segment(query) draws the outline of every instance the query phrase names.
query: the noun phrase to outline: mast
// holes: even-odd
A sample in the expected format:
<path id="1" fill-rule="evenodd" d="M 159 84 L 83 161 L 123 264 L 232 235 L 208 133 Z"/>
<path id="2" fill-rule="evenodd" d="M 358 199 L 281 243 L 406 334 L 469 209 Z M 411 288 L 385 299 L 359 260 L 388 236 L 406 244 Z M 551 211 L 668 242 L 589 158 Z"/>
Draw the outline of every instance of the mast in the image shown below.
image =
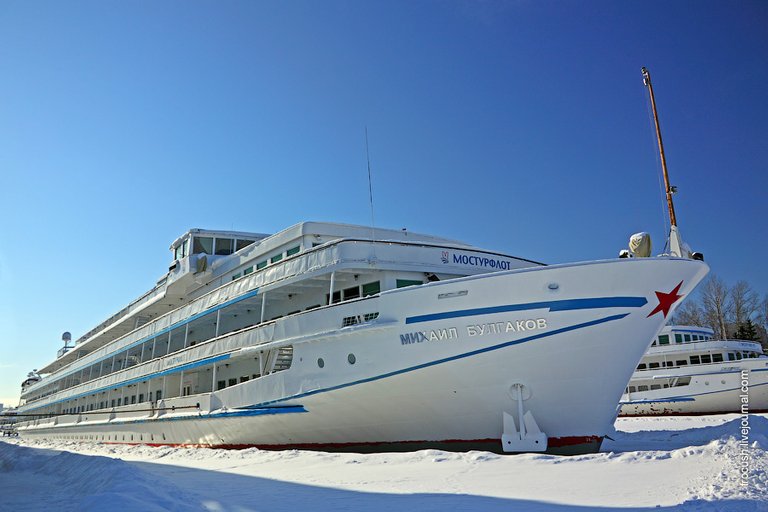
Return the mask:
<path id="1" fill-rule="evenodd" d="M 670 219 L 671 226 L 677 226 L 676 218 L 672 196 L 675 191 L 674 187 L 670 186 L 666 163 L 661 133 L 657 112 L 654 94 L 649 71 L 643 66 L 642 71 L 644 81 L 644 85 L 648 88 L 650 97 L 655 127 L 658 143 L 664 180 L 666 192 L 666 196 Z"/>

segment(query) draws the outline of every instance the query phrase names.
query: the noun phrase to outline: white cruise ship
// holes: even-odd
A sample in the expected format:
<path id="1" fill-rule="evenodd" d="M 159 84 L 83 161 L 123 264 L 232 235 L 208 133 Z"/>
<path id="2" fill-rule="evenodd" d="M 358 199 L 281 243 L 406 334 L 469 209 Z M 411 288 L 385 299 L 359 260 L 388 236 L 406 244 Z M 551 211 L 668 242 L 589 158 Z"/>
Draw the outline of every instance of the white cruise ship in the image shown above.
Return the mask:
<path id="1" fill-rule="evenodd" d="M 625 416 L 759 412 L 768 412 L 768 356 L 764 355 L 760 343 L 750 341 L 714 339 L 712 329 L 690 326 L 667 326 L 655 338 L 633 375 L 622 396 L 620 415 Z M 746 403 L 746 411 L 741 408 Z"/>
<path id="2" fill-rule="evenodd" d="M 458 450 L 479 449 L 501 452 L 546 451 L 558 454 L 597 451 L 605 434 L 611 431 L 621 393 L 644 352 L 682 296 L 688 295 L 709 270 L 704 262 L 680 257 L 632 258 L 548 266 L 434 236 L 360 226 L 306 222 L 272 235 L 192 229 L 173 242 L 171 267 L 150 290 L 68 346 L 23 386 L 18 428 L 20 436 L 116 443 L 218 447 L 298 448 L 367 451 L 437 448 Z"/>

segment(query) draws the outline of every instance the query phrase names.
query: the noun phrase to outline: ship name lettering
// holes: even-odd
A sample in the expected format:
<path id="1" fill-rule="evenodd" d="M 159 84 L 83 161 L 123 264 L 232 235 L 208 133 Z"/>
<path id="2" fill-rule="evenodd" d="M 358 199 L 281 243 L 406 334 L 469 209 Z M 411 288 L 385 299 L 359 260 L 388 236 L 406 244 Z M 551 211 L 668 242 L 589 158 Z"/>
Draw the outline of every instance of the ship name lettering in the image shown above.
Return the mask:
<path id="1" fill-rule="evenodd" d="M 526 319 L 502 322 L 497 322 L 482 324 L 475 324 L 467 325 L 467 334 L 471 337 L 512 332 L 518 332 L 547 329 L 547 320 L 544 318 L 537 319 Z"/>
<path id="2" fill-rule="evenodd" d="M 454 339 L 458 338 L 458 330 L 454 327 L 450 327 L 448 328 L 436 329 L 432 330 L 411 332 L 411 333 L 400 334 L 400 341 L 402 345 L 421 343 L 425 341 L 440 341 Z"/>

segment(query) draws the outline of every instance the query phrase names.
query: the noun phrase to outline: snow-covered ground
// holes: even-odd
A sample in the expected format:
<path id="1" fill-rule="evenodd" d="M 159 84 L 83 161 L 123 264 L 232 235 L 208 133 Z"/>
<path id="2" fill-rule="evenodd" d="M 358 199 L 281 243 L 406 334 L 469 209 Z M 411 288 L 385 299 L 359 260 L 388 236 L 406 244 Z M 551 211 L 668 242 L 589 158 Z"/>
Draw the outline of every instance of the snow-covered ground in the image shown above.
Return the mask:
<path id="1" fill-rule="evenodd" d="M 136 446 L 120 446 L 67 442 L 38 442 L 7 438 L 0 442 L 0 511 L 52 510 L 102 511 L 109 510 L 150 511 L 305 511 L 373 510 L 391 512 L 477 510 L 519 511 L 659 510 L 663 509 L 748 511 L 768 509 L 768 416 L 755 414 L 749 417 L 749 481 L 742 486 L 740 468 L 741 419 L 737 414 L 699 417 L 641 418 L 618 419 L 613 440 L 606 440 L 600 454 L 570 457 L 529 454 L 502 456 L 485 452 L 454 453 L 431 450 L 414 452 L 363 455 L 289 450 L 273 452 L 252 449 L 237 451 Z"/>

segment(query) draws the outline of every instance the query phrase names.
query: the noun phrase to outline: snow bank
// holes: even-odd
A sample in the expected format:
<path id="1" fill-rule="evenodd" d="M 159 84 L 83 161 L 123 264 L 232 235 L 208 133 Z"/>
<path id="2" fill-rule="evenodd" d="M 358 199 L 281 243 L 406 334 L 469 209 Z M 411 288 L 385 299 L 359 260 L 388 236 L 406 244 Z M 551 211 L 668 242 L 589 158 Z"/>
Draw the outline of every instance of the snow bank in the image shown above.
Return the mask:
<path id="1" fill-rule="evenodd" d="M 619 419 L 613 440 L 606 440 L 602 453 L 572 457 L 532 454 L 502 456 L 486 452 L 449 453 L 430 449 L 411 453 L 347 454 L 290 450 L 275 452 L 250 449 L 237 451 L 14 440 L 0 443 L 0 496 L 10 496 L 0 510 L 20 511 L 49 509 L 64 510 L 193 510 L 226 511 L 369 510 L 390 512 L 394 509 L 427 511 L 466 510 L 584 511 L 589 510 L 704 510 L 749 511 L 768 510 L 768 418 L 758 415 L 750 416 L 750 469 L 748 485 L 742 487 L 739 469 L 740 418 L 734 415 L 699 417 Z"/>

